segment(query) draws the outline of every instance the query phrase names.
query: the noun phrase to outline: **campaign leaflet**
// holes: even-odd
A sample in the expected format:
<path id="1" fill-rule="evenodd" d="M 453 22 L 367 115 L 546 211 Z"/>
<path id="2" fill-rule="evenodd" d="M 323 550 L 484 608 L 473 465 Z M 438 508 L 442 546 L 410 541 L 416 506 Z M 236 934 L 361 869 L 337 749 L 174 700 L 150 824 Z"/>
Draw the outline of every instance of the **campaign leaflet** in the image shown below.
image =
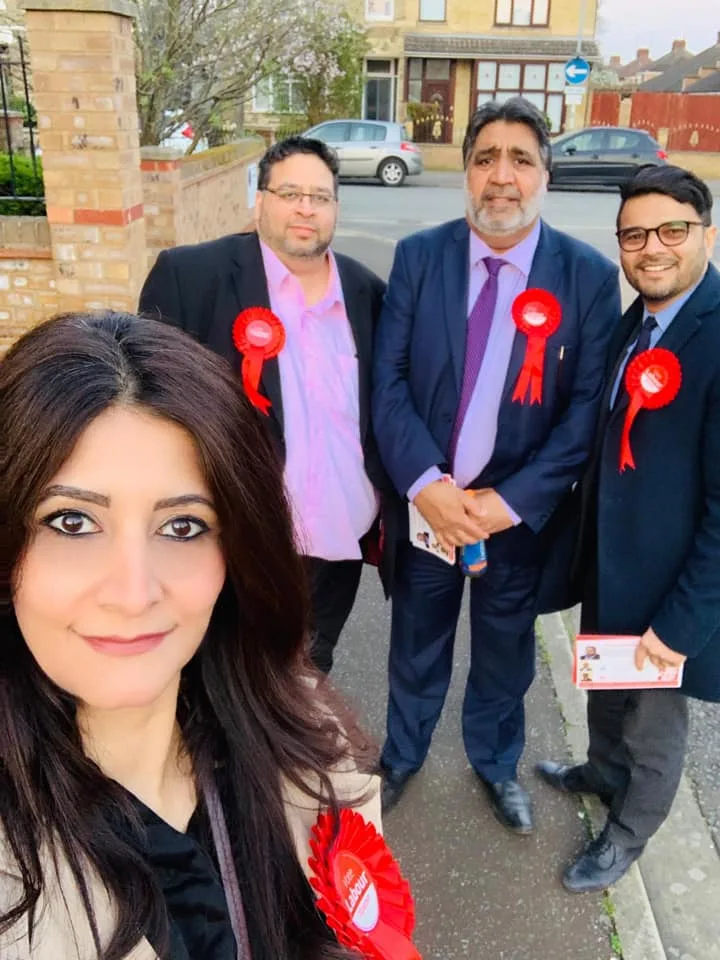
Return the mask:
<path id="1" fill-rule="evenodd" d="M 659 669 L 646 660 L 643 668 L 640 672 L 634 663 L 635 652 L 640 636 L 582 635 L 576 637 L 573 665 L 573 682 L 576 687 L 587 690 L 635 689 L 658 688 L 678 688 L 682 685 L 683 666 Z"/>

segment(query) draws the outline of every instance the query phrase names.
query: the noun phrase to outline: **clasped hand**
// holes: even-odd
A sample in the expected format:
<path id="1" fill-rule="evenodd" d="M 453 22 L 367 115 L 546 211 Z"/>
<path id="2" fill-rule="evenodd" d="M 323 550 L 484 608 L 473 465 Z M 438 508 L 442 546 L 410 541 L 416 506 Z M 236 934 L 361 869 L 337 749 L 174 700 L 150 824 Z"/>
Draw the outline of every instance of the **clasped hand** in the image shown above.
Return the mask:
<path id="1" fill-rule="evenodd" d="M 503 499 L 493 490 L 465 491 L 449 483 L 438 480 L 429 484 L 415 497 L 414 502 L 435 533 L 440 544 L 446 549 L 463 546 L 487 539 L 494 534 L 511 527 L 513 523 Z"/>

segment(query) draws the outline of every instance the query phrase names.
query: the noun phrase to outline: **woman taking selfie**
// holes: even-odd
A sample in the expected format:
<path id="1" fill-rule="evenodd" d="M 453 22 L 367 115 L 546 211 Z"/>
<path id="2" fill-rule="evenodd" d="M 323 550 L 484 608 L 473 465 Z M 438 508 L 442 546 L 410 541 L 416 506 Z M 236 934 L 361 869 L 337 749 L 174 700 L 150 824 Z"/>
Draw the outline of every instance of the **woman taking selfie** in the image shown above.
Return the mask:
<path id="1" fill-rule="evenodd" d="M 348 957 L 318 914 L 306 874 L 310 831 L 320 808 L 352 805 L 368 819 L 379 821 L 377 788 L 331 706 L 304 671 L 307 600 L 279 468 L 270 442 L 226 364 L 172 328 L 126 315 L 77 315 L 54 319 L 24 336 L 0 363 L 0 956 L 5 960 L 327 960 Z"/>

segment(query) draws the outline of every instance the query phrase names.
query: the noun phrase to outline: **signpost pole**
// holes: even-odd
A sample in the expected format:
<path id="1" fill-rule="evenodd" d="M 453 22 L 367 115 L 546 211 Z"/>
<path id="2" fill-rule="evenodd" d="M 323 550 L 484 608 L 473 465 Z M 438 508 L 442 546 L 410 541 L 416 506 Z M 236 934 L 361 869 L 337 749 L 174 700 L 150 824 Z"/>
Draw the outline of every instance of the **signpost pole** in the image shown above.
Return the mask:
<path id="1" fill-rule="evenodd" d="M 576 57 L 582 57 L 582 43 L 584 32 L 587 4 L 587 0 L 581 0 L 578 33 L 576 49 Z"/>

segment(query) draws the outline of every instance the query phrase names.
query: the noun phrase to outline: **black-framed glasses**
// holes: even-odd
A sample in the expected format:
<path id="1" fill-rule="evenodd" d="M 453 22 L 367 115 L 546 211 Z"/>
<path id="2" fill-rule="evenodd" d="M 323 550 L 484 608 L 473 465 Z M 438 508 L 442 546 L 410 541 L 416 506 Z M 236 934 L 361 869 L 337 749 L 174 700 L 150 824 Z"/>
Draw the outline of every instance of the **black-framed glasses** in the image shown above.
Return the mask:
<path id="1" fill-rule="evenodd" d="M 313 209 L 323 209 L 328 207 L 336 201 L 336 197 L 328 193 L 310 192 L 304 192 L 296 190 L 283 188 L 277 189 L 266 187 L 262 191 L 271 193 L 283 202 L 291 205 L 301 203 L 303 199 L 307 197 Z"/>
<path id="2" fill-rule="evenodd" d="M 691 226 L 707 226 L 701 221 L 675 220 L 663 223 L 653 228 L 631 227 L 618 230 L 616 234 L 620 247 L 627 252 L 637 252 L 643 250 L 647 244 L 649 235 L 655 233 L 662 244 L 668 247 L 673 247 L 681 244 L 687 239 Z"/>

